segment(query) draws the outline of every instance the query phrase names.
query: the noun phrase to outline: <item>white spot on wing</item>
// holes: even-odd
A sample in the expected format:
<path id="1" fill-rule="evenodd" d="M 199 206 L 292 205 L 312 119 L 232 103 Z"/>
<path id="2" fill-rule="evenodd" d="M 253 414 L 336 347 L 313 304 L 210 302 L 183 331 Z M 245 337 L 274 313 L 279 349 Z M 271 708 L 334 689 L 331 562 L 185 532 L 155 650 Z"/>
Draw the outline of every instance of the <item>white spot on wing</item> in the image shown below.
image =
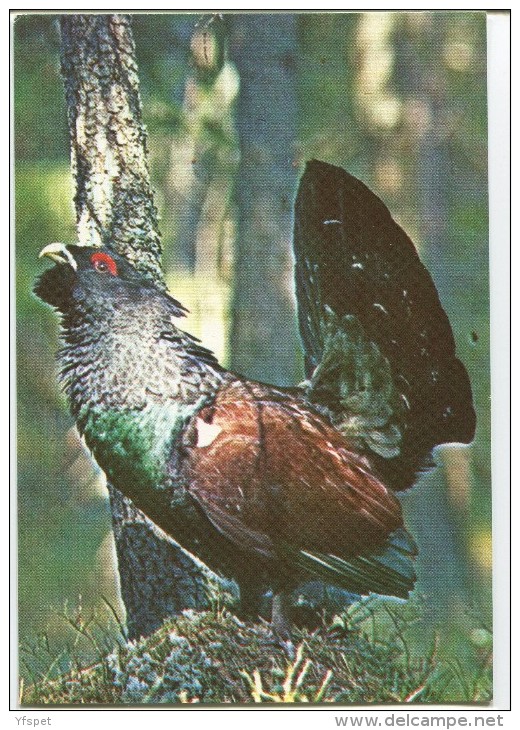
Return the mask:
<path id="1" fill-rule="evenodd" d="M 196 426 L 197 436 L 196 447 L 201 448 L 211 445 L 213 442 L 222 431 L 222 427 L 216 424 L 208 424 L 202 418 L 196 418 Z"/>
<path id="2" fill-rule="evenodd" d="M 337 219 L 327 219 L 329 220 L 324 220 L 323 223 L 325 225 L 337 224 L 341 225 L 342 221 L 341 221 Z"/>

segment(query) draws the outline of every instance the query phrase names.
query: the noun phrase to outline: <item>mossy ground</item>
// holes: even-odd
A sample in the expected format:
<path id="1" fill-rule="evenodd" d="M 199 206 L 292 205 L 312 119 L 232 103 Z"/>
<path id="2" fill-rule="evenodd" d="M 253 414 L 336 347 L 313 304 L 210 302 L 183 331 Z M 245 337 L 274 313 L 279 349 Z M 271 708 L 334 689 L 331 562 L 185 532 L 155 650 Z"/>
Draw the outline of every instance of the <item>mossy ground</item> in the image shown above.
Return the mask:
<path id="1" fill-rule="evenodd" d="M 420 618 L 420 609 L 412 605 L 374 605 L 370 603 L 357 605 L 311 632 L 303 629 L 295 631 L 296 658 L 291 661 L 280 647 L 274 643 L 267 623 L 243 622 L 227 610 L 214 610 L 198 613 L 189 611 L 168 621 L 153 635 L 138 642 L 120 641 L 114 651 L 100 652 L 98 661 L 84 665 L 76 658 L 70 659 L 68 669 L 51 679 L 49 672 L 21 685 L 20 704 L 24 706 L 49 705 L 97 705 L 186 703 L 319 702 L 348 704 L 401 703 L 484 702 L 491 700 L 491 635 L 484 629 L 474 629 L 467 636 L 466 651 L 446 654 L 435 635 L 426 651 L 415 651 L 408 636 Z M 75 629 L 84 637 L 92 636 L 91 629 L 79 621 Z"/>

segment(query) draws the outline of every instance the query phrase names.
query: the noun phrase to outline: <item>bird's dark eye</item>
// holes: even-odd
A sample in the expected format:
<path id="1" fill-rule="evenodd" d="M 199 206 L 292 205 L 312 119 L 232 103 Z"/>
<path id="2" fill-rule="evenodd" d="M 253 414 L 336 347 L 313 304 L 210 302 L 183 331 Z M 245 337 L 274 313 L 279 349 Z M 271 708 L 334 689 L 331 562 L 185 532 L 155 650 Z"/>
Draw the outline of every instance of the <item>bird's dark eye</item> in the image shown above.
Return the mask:
<path id="1" fill-rule="evenodd" d="M 113 276 L 117 276 L 117 266 L 113 258 L 109 255 L 102 252 L 92 254 L 91 258 L 91 262 L 94 268 L 98 273 L 109 274 Z"/>

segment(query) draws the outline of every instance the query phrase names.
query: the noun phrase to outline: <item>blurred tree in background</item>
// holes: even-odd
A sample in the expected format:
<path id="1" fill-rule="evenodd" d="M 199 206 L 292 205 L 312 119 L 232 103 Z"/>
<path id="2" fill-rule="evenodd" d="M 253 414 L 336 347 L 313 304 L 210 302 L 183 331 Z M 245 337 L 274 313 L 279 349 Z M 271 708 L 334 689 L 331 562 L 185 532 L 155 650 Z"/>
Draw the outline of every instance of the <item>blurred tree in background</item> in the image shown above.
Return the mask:
<path id="1" fill-rule="evenodd" d="M 449 562 L 444 552 L 421 552 L 421 590 L 431 597 L 447 578 L 439 599 L 466 605 L 480 600 L 486 617 L 490 614 L 491 521 L 489 401 L 489 319 L 487 229 L 486 29 L 483 12 L 411 13 L 379 13 L 217 16 L 138 14 L 133 19 L 145 120 L 149 134 L 150 164 L 161 220 L 167 281 L 171 291 L 192 310 L 187 327 L 217 353 L 220 359 L 252 376 L 280 383 L 296 382 L 301 369 L 293 312 L 289 246 L 292 206 L 298 175 L 307 159 L 318 158 L 346 168 L 376 191 L 414 240 L 433 275 L 453 325 L 458 351 L 472 378 L 479 427 L 470 464 L 462 451 L 451 449 L 442 457 L 446 468 L 429 474 L 403 500 L 420 535 L 427 533 L 416 515 L 430 511 L 450 521 L 445 533 L 455 533 Z M 66 119 L 59 65 L 59 41 L 56 15 L 19 15 L 14 22 L 17 285 L 18 468 L 20 637 L 25 640 L 46 626 L 51 635 L 63 634 L 63 622 L 55 617 L 66 602 L 87 611 L 101 604 L 101 596 L 118 605 L 109 517 L 102 477 L 82 449 L 54 379 L 54 353 L 57 342 L 55 317 L 31 296 L 39 249 L 51 241 L 75 239 Z"/>
<path id="2" fill-rule="evenodd" d="M 297 184 L 294 154 L 297 132 L 296 70 L 297 59 L 296 34 L 297 16 L 288 14 L 259 15 L 230 15 L 231 54 L 236 64 L 240 80 L 240 90 L 236 113 L 240 152 L 240 161 L 235 188 L 237 212 L 230 362 L 232 370 L 247 373 L 250 377 L 279 385 L 293 385 L 297 379 L 295 359 L 298 348 L 293 289 L 293 265 L 291 251 L 293 201 Z"/>

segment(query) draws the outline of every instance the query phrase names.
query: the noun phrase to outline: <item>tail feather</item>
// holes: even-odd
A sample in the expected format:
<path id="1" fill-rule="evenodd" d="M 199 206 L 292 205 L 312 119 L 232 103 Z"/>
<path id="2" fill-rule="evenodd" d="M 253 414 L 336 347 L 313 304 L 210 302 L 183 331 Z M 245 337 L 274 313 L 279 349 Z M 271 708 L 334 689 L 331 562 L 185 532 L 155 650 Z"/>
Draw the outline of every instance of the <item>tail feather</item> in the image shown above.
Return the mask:
<path id="1" fill-rule="evenodd" d="M 475 419 L 469 378 L 463 365 L 456 357 L 453 334 L 430 275 L 420 260 L 412 242 L 392 218 L 382 201 L 358 180 L 340 168 L 319 161 L 310 161 L 301 181 L 296 202 L 294 241 L 296 265 L 295 270 L 299 325 L 304 348 L 307 378 L 311 378 L 326 356 L 330 333 L 328 326 L 331 311 L 339 324 L 356 319 L 368 343 L 374 343 L 383 358 L 388 361 L 394 385 L 407 408 L 399 454 L 393 448 L 378 454 L 378 438 L 368 448 L 394 472 L 392 486 L 397 489 L 409 486 L 416 471 L 435 445 L 451 442 L 469 443 L 474 437 Z M 344 327 L 343 334 L 348 340 L 350 333 Z"/>
<path id="2" fill-rule="evenodd" d="M 307 395 L 310 400 L 328 407 L 335 425 L 347 438 L 349 442 L 361 449 L 368 447 L 373 453 L 385 458 L 399 456 L 406 417 L 406 405 L 394 383 L 388 361 L 375 343 L 368 340 L 357 318 L 347 315 L 340 319 L 326 306 L 325 317 L 326 332 L 322 359 L 314 371 L 307 387 Z"/>
<path id="3" fill-rule="evenodd" d="M 350 592 L 365 595 L 372 593 L 407 598 L 414 586 L 416 578 L 413 562 L 417 553 L 416 544 L 403 527 L 391 534 L 387 542 L 377 552 L 356 556 L 348 559 L 329 554 L 301 551 L 294 557 L 300 567 L 327 582 L 332 583 Z"/>

